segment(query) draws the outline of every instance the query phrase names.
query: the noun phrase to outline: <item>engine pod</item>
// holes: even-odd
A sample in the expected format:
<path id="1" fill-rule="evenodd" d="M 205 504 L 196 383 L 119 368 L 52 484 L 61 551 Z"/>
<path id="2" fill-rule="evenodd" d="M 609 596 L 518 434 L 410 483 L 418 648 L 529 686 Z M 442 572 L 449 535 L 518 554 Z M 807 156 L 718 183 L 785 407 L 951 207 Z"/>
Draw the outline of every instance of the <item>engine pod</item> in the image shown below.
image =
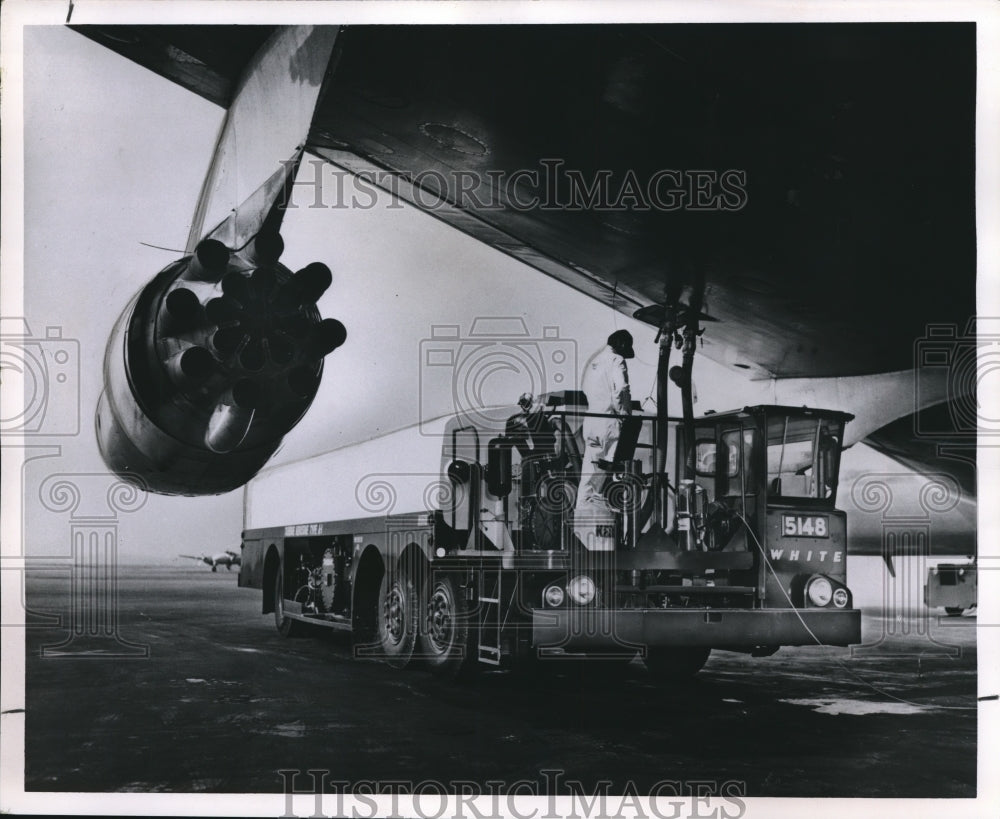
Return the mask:
<path id="1" fill-rule="evenodd" d="M 195 254 L 170 264 L 136 295 L 116 323 L 107 347 L 104 364 L 104 389 L 97 408 L 96 427 L 99 448 L 108 468 L 118 474 L 139 476 L 150 490 L 161 494 L 200 495 L 224 493 L 243 485 L 256 474 L 311 405 L 321 382 L 324 356 L 344 342 L 347 333 L 339 321 L 321 318 L 316 302 L 332 281 L 328 267 L 316 262 L 295 274 L 278 261 L 283 245 L 279 235 L 263 235 L 238 253 L 210 239 L 200 244 Z"/>

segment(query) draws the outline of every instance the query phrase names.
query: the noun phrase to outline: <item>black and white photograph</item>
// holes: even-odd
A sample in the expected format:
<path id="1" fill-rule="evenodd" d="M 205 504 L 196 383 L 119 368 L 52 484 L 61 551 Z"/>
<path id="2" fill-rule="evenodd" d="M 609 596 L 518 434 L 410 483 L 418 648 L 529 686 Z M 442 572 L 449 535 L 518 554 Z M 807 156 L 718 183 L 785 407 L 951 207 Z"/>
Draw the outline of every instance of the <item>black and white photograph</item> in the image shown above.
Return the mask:
<path id="1" fill-rule="evenodd" d="M 2 812 L 24 814 L 672 819 L 822 815 L 984 817 L 1000 811 L 999 514 L 1000 454 L 1000 11 L 994 3 L 200 2 L 7 2 L 2 9 L 2 258 L 0 262 L 0 443 L 2 447 Z"/>

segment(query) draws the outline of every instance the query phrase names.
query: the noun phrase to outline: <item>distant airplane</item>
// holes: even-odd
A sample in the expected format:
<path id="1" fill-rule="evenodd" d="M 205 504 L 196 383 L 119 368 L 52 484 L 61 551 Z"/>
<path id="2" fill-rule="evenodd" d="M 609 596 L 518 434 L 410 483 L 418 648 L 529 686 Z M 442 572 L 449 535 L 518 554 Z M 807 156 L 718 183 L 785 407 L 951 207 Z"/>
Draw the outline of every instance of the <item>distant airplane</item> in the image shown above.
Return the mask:
<path id="1" fill-rule="evenodd" d="M 218 566 L 223 565 L 229 570 L 234 566 L 240 566 L 241 562 L 241 558 L 239 554 L 231 550 L 227 550 L 212 556 L 204 555 L 197 556 L 189 555 L 179 555 L 180 557 L 193 559 L 203 562 L 212 567 L 213 572 L 217 571 Z"/>

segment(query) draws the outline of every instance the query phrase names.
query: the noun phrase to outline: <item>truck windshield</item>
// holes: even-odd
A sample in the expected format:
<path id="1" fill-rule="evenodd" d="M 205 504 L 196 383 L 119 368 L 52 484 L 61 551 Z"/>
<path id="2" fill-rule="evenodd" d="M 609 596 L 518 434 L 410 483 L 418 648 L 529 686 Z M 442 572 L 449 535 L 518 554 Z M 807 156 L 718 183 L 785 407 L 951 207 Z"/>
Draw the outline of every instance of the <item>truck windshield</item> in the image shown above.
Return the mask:
<path id="1" fill-rule="evenodd" d="M 767 425 L 767 470 L 769 494 L 788 498 L 834 499 L 836 493 L 843 425 L 841 421 L 814 417 L 770 416 Z"/>

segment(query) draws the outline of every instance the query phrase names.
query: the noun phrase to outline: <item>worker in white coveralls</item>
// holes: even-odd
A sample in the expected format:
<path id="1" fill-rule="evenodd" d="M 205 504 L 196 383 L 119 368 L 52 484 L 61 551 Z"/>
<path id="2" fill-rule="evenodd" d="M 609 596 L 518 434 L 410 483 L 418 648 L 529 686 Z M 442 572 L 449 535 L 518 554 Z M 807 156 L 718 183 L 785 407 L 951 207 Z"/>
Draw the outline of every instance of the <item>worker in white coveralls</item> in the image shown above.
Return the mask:
<path id="1" fill-rule="evenodd" d="M 583 426 L 585 447 L 575 513 L 575 518 L 578 535 L 583 535 L 581 529 L 595 527 L 612 519 L 603 492 L 609 473 L 599 464 L 611 465 L 619 437 L 621 422 L 618 418 L 604 418 L 586 417 Z M 627 330 L 617 330 L 609 336 L 606 344 L 589 359 L 583 371 L 582 388 L 587 397 L 589 413 L 612 414 L 619 417 L 631 415 L 632 405 L 626 360 L 634 357 L 633 338 Z M 609 547 L 600 535 L 595 546 L 593 532 L 589 540 L 591 548 L 604 549 Z"/>

